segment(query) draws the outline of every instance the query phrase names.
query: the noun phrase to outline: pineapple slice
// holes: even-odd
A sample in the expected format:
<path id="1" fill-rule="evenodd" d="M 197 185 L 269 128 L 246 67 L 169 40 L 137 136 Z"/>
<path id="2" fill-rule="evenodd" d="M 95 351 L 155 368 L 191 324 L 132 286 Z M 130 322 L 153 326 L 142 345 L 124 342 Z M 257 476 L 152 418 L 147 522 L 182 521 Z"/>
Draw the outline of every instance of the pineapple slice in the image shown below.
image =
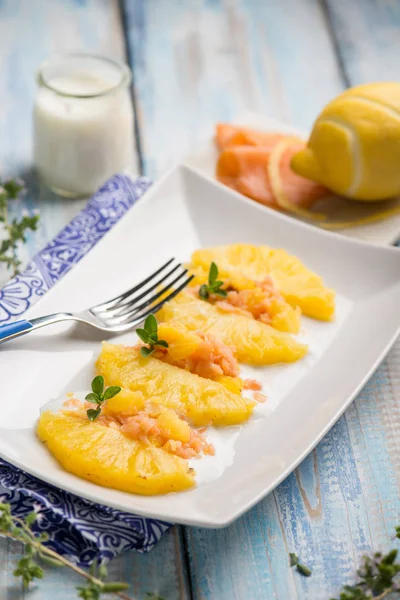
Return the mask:
<path id="1" fill-rule="evenodd" d="M 195 296 L 189 291 L 184 291 L 171 301 L 165 304 L 157 314 L 157 318 L 161 322 L 177 321 L 191 331 L 201 330 L 220 339 L 226 344 L 234 347 L 237 359 L 242 362 L 260 366 L 282 362 L 293 362 L 303 357 L 307 351 L 307 346 L 298 342 L 288 334 L 278 331 L 259 321 L 235 314 L 223 313 L 217 308 L 209 303 Z"/>
<path id="2" fill-rule="evenodd" d="M 75 416 L 47 411 L 41 414 L 36 434 L 65 469 L 77 476 L 103 486 L 127 492 L 145 495 L 161 494 L 188 489 L 195 484 L 194 471 L 189 468 L 187 461 L 160 448 L 129 439 L 119 431 L 96 422 L 91 422 L 84 416 L 79 415 Z"/>
<path id="3" fill-rule="evenodd" d="M 327 321 L 332 319 L 335 311 L 335 291 L 325 287 L 322 278 L 317 275 L 305 266 L 299 259 L 282 249 L 274 249 L 267 246 L 256 246 L 248 244 L 234 244 L 225 246 L 196 250 L 192 256 L 192 265 L 195 269 L 199 267 L 208 273 L 210 264 L 213 260 L 218 266 L 220 279 L 239 279 L 243 276 L 255 281 L 262 281 L 266 276 L 270 276 L 279 291 L 290 305 L 300 307 L 304 315 L 317 319 Z"/>
<path id="4" fill-rule="evenodd" d="M 235 425 L 244 422 L 250 417 L 255 404 L 244 398 L 231 392 L 222 385 L 214 381 L 204 379 L 187 371 L 161 361 L 151 356 L 146 358 L 142 357 L 138 348 L 103 343 L 102 350 L 96 364 L 98 374 L 102 374 L 107 385 L 118 385 L 136 392 L 140 392 L 147 398 L 156 397 L 159 404 L 172 409 L 186 417 L 196 426 L 203 426 L 213 424 L 219 426 Z"/>

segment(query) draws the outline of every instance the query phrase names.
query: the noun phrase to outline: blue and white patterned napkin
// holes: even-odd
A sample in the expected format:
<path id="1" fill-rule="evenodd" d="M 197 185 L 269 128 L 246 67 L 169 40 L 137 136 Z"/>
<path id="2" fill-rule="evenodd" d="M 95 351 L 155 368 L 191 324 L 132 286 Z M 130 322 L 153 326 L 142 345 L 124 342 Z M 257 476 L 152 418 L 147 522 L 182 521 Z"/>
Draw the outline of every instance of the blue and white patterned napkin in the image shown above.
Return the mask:
<path id="1" fill-rule="evenodd" d="M 0 500 L 11 504 L 14 514 L 21 517 L 34 510 L 38 513 L 36 528 L 49 534 L 50 538 L 48 545 L 59 553 L 68 557 L 82 566 L 86 566 L 94 560 L 109 560 L 124 551 L 133 549 L 143 553 L 150 550 L 170 527 L 168 523 L 132 515 L 90 502 L 56 488 L 29 475 L 0 459 Z M 42 296 L 80 260 L 113 226 L 142 195 L 152 183 L 148 179 L 140 177 L 134 181 L 124 175 L 115 175 L 91 198 L 85 208 L 41 251 L 34 257 L 23 274 L 16 276 L 0 292 L 0 325 L 19 317 Z"/>

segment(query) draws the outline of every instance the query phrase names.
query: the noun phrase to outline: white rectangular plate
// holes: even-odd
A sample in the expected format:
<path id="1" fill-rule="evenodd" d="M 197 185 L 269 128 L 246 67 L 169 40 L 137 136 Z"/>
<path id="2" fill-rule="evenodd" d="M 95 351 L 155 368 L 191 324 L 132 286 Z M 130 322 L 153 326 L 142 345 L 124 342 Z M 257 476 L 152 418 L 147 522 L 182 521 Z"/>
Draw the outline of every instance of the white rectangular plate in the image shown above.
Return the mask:
<path id="1" fill-rule="evenodd" d="M 336 230 L 338 234 L 379 245 L 395 244 L 400 238 L 400 213 L 387 219 L 353 227 Z M 214 141 L 214 131 L 204 132 L 205 136 L 204 143 L 193 153 L 185 159 L 184 163 L 210 178 L 214 178 L 216 161 L 218 156 Z M 307 140 L 308 134 L 287 124 L 256 113 L 246 111 L 233 121 L 235 125 L 244 126 L 268 132 L 281 132 L 297 136 Z M 369 203 L 351 203 L 339 198 L 336 203 L 329 206 L 332 211 L 332 218 L 342 221 L 353 221 L 359 218 L 367 217 L 380 209 L 393 207 L 397 201 L 388 201 L 377 206 Z"/>
<path id="2" fill-rule="evenodd" d="M 65 324 L 43 329 L 0 347 L 0 378 L 2 389 L 0 400 L 0 456 L 43 480 L 88 499 L 124 510 L 173 522 L 212 527 L 227 525 L 267 494 L 301 461 L 336 421 L 385 355 L 398 334 L 400 322 L 400 251 L 392 248 L 377 247 L 325 232 L 263 207 L 184 167 L 176 167 L 143 197 L 98 245 L 27 314 L 32 317 L 64 310 L 78 310 L 93 305 L 127 289 L 171 256 L 186 261 L 194 249 L 203 246 L 241 242 L 270 245 L 287 249 L 324 277 L 326 284 L 335 288 L 338 294 L 337 317 L 334 323 L 322 323 L 304 318 L 300 337 L 309 343 L 310 351 L 306 358 L 294 364 L 259 369 L 255 376 L 263 381 L 268 401 L 257 406 L 254 415 L 246 425 L 219 431 L 212 428 L 210 435 L 216 446 L 217 456 L 195 461 L 199 485 L 191 491 L 159 497 L 143 497 L 101 487 L 78 478 L 64 471 L 35 436 L 35 426 L 41 405 L 70 391 L 87 390 L 93 374 L 93 366 L 104 335 L 88 328 Z M 135 343 L 134 333 L 114 340 Z M 253 369 L 244 368 L 243 375 L 255 374 Z"/>

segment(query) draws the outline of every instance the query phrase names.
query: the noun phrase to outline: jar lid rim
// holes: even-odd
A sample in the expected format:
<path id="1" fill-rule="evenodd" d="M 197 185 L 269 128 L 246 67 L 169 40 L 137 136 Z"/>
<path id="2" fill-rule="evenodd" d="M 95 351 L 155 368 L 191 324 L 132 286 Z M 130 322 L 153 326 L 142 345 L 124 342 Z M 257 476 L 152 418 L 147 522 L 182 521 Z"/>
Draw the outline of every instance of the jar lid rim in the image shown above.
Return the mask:
<path id="1" fill-rule="evenodd" d="M 50 90 L 56 94 L 63 97 L 87 99 L 105 96 L 113 93 L 121 88 L 126 87 L 130 84 L 132 77 L 131 70 L 128 65 L 115 59 L 98 54 L 81 52 L 70 53 L 55 55 L 45 60 L 40 66 L 37 73 L 37 82 L 40 87 L 44 87 Z M 120 72 L 121 76 L 118 82 L 107 87 L 103 90 L 95 93 L 72 93 L 63 91 L 46 79 L 44 72 L 46 68 L 50 66 L 58 60 L 65 60 L 68 59 L 93 59 L 107 63 L 112 66 L 117 68 Z"/>

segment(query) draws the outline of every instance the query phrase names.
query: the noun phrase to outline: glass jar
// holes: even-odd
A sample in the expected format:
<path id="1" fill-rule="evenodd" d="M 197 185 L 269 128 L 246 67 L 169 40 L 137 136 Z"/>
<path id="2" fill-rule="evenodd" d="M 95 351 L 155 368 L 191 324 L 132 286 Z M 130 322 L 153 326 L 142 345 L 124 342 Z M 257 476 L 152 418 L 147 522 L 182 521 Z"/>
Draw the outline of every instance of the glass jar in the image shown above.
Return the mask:
<path id="1" fill-rule="evenodd" d="M 112 174 L 134 168 L 134 119 L 129 87 L 131 76 L 130 67 L 111 59 L 89 54 L 71 54 L 50 59 L 43 64 L 38 73 L 38 87 L 34 110 L 34 159 L 39 176 L 47 186 L 60 195 L 68 197 L 79 197 L 93 194 Z"/>

